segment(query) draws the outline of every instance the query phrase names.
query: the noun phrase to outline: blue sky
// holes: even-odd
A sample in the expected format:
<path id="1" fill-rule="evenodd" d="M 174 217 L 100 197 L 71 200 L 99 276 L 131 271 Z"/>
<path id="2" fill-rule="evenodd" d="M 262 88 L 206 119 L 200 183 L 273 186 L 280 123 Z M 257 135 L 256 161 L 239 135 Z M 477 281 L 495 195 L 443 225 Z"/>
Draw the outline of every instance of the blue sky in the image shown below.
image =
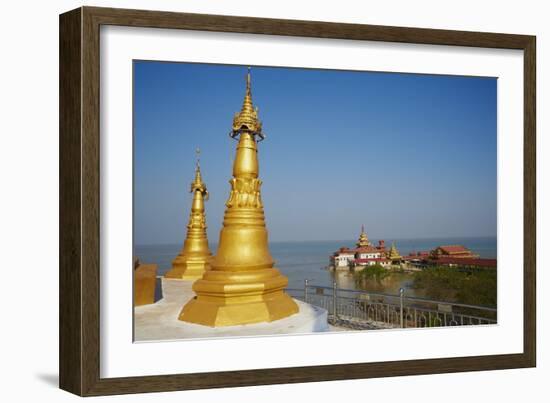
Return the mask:
<path id="1" fill-rule="evenodd" d="M 263 181 L 262 193 L 271 241 L 354 239 L 363 223 L 372 239 L 480 236 L 496 236 L 496 113 L 497 79 L 489 78 L 252 67 L 252 92 L 267 138 L 259 146 L 260 176 Z M 189 184 L 193 178 L 196 148 L 200 146 L 202 172 L 211 196 L 206 206 L 209 240 L 217 243 L 227 196 L 236 142 L 228 136 L 234 113 L 240 110 L 244 94 L 246 67 L 218 65 L 135 61 L 134 66 L 134 231 L 136 244 L 180 243 L 184 240 L 191 201 Z"/>

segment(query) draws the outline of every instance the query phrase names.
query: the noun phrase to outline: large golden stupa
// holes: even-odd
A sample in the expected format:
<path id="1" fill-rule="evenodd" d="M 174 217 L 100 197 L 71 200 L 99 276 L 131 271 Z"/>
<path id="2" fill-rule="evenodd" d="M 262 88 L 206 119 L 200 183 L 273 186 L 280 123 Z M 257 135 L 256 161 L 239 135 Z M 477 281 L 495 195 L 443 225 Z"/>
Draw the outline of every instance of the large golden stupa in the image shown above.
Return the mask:
<path id="1" fill-rule="evenodd" d="M 187 235 L 182 249 L 178 255 L 172 262 L 172 268 L 165 275 L 166 278 L 189 280 L 195 280 L 201 278 L 206 270 L 209 270 L 212 256 L 208 245 L 208 241 L 206 233 L 206 220 L 204 203 L 208 198 L 208 192 L 206 186 L 202 180 L 198 156 L 197 159 L 194 181 L 191 184 L 190 192 L 193 193 L 193 198 L 189 222 L 187 226 Z M 199 154 L 199 150 L 197 150 L 197 155 Z"/>
<path id="2" fill-rule="evenodd" d="M 213 327 L 239 325 L 279 320 L 298 312 L 298 305 L 284 290 L 289 280 L 276 269 L 268 245 L 268 235 L 265 223 L 263 207 L 260 191 L 262 181 L 258 178 L 259 170 L 257 151 L 257 142 L 264 139 L 261 122 L 252 102 L 250 76 L 249 69 L 246 80 L 246 91 L 241 111 L 235 115 L 230 136 L 238 141 L 233 168 L 233 177 L 230 181 L 231 189 L 227 202 L 217 253 L 211 263 L 211 270 L 206 271 L 201 279 L 196 281 L 192 286 L 196 296 L 183 307 L 179 316 L 179 320 Z"/>

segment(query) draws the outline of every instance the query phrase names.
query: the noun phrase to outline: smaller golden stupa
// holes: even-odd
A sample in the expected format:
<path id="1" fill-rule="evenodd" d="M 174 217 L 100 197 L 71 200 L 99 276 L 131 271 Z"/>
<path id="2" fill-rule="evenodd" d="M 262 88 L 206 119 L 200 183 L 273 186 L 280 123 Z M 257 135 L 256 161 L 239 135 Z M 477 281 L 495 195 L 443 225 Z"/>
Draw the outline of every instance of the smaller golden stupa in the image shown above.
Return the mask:
<path id="1" fill-rule="evenodd" d="M 401 260 L 402 258 L 397 249 L 394 242 L 393 241 L 389 252 L 388 253 L 388 258 L 393 262 L 397 262 Z"/>
<path id="2" fill-rule="evenodd" d="M 367 247 L 371 245 L 370 241 L 369 241 L 364 229 L 364 225 L 362 225 L 361 229 L 361 233 L 359 237 L 357 244 L 356 242 L 357 247 Z"/>
<path id="3" fill-rule="evenodd" d="M 212 257 L 208 244 L 206 232 L 206 220 L 204 203 L 208 198 L 208 192 L 206 186 L 203 181 L 201 175 L 199 158 L 200 150 L 197 148 L 197 159 L 195 173 L 195 178 L 191 185 L 190 193 L 193 193 L 193 198 L 189 222 L 187 226 L 187 235 L 182 249 L 178 255 L 173 261 L 171 270 L 165 274 L 165 278 L 181 279 L 188 280 L 195 280 L 201 278 L 205 271 L 210 270 L 210 261 Z"/>

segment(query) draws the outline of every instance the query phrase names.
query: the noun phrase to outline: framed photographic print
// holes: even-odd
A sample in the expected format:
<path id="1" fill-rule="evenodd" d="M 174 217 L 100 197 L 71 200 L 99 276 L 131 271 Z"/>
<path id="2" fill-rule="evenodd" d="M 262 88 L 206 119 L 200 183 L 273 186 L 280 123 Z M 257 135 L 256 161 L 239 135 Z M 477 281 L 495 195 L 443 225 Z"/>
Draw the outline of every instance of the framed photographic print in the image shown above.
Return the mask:
<path id="1" fill-rule="evenodd" d="M 83 7 L 60 15 L 60 388 L 82 396 L 530 367 L 536 365 L 535 284 L 535 36 Z"/>

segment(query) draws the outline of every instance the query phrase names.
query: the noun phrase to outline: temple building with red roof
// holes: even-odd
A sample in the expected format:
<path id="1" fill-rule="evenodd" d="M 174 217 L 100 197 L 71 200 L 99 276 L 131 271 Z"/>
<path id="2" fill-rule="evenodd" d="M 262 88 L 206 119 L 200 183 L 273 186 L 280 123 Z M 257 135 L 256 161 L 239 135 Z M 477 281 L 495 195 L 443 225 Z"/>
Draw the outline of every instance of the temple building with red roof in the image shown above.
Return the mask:
<path id="1" fill-rule="evenodd" d="M 342 247 L 331 256 L 331 267 L 337 270 L 348 270 L 351 268 L 360 269 L 370 265 L 379 264 L 384 267 L 392 266 L 392 262 L 397 263 L 401 258 L 393 243 L 390 251 L 387 250 L 384 240 L 380 240 L 377 245 L 373 245 L 369 240 L 364 230 L 364 226 L 362 226 L 361 232 L 355 248 Z"/>
<path id="2" fill-rule="evenodd" d="M 490 258 L 480 258 L 479 255 L 462 245 L 441 245 L 430 251 L 412 252 L 402 258 L 404 262 L 421 267 L 432 266 L 466 267 L 477 268 L 496 268 L 498 260 Z"/>
<path id="3" fill-rule="evenodd" d="M 430 256 L 435 259 L 446 257 L 453 258 L 466 258 L 471 259 L 480 257 L 479 255 L 474 253 L 463 245 L 443 245 L 438 247 L 431 251 Z"/>

